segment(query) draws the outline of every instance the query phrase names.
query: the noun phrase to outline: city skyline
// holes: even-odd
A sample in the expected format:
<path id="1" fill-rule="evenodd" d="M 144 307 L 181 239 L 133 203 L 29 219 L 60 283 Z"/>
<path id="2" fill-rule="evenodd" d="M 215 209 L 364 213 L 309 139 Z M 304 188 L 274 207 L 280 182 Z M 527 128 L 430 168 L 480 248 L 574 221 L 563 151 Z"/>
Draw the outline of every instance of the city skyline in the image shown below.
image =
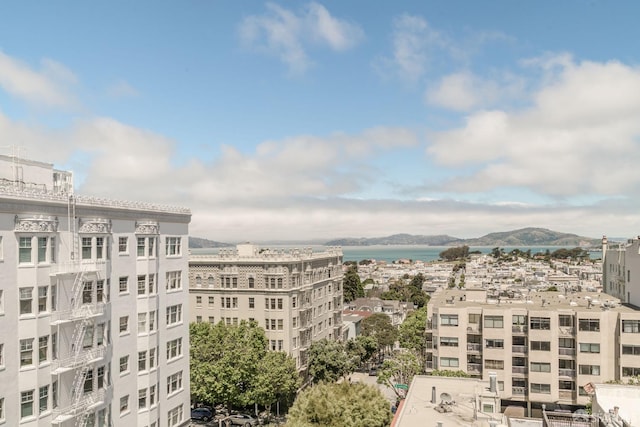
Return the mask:
<path id="1" fill-rule="evenodd" d="M 591 237 L 637 235 L 640 228 L 640 177 L 633 168 L 640 159 L 640 57 L 632 43 L 640 33 L 634 21 L 640 6 L 633 2 L 516 3 L 507 1 L 442 3 L 433 1 L 363 2 L 153 2 L 90 4 L 73 0 L 57 5 L 13 1 L 0 4 L 0 14 L 8 18 L 0 30 L 0 152 L 55 164 L 56 168 L 74 171 L 77 193 L 116 199 L 149 201 L 191 208 L 190 235 L 226 242 L 377 237 L 400 233 L 428 235 L 445 234 L 465 238 L 533 226 Z"/>

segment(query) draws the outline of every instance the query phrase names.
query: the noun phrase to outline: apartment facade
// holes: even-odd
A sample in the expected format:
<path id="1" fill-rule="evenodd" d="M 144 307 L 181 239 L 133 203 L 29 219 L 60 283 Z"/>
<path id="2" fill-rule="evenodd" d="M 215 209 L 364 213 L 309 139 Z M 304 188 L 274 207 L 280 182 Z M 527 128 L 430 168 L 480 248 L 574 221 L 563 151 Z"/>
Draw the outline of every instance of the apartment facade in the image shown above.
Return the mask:
<path id="1" fill-rule="evenodd" d="M 604 291 L 605 292 L 618 298 L 622 301 L 640 308 L 640 236 L 635 238 L 629 239 L 625 243 L 613 242 L 609 242 L 605 235 L 602 240 L 603 278 L 602 282 Z"/>
<path id="2" fill-rule="evenodd" d="M 428 305 L 429 320 L 427 327 L 427 370 L 461 370 L 475 378 L 489 379 L 491 372 L 497 375 L 499 394 L 505 407 L 509 404 L 537 409 L 543 405 L 586 405 L 588 397 L 582 386 L 588 383 L 600 383 L 612 380 L 625 380 L 640 373 L 640 311 L 621 305 L 617 298 L 601 293 L 578 292 L 565 294 L 558 292 L 533 292 L 511 298 L 487 295 L 485 290 L 443 290 L 436 293 Z"/>
<path id="3" fill-rule="evenodd" d="M 188 264 L 186 250 L 190 212 L 186 209 L 132 202 L 115 201 L 75 195 L 71 172 L 55 170 L 51 164 L 0 155 L 0 425 L 76 427 L 111 426 L 173 427 L 187 425 L 190 419 L 188 336 L 187 308 L 188 304 L 187 278 Z"/>
<path id="4" fill-rule="evenodd" d="M 233 249 L 222 249 L 215 255 L 190 255 L 189 265 L 190 321 L 200 322 L 237 324 L 242 320 L 254 320 L 265 329 L 270 350 L 284 351 L 293 356 L 299 370 L 306 370 L 307 352 L 311 342 L 325 338 L 340 340 L 342 335 L 342 251 L 338 248 L 329 248 L 325 251 L 315 252 L 311 249 L 262 249 L 252 244 L 242 244 Z"/>

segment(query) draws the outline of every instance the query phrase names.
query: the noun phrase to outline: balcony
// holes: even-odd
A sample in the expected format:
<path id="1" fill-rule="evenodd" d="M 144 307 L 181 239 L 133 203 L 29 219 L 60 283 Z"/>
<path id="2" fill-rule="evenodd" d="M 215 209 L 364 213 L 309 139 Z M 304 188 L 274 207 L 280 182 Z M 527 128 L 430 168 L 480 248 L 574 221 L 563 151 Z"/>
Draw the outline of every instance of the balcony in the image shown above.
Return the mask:
<path id="1" fill-rule="evenodd" d="M 74 403 L 66 407 L 62 408 L 60 407 L 53 409 L 53 417 L 52 424 L 60 424 L 68 420 L 94 408 L 104 403 L 106 396 L 106 389 L 98 389 L 100 390 L 85 394 Z"/>
<path id="2" fill-rule="evenodd" d="M 470 352 L 481 352 L 482 350 L 482 344 L 478 343 L 468 343 L 467 346 L 467 351 Z"/>
<path id="3" fill-rule="evenodd" d="M 512 373 L 515 374 L 527 374 L 527 370 L 528 371 L 526 366 L 512 366 Z"/>
<path id="4" fill-rule="evenodd" d="M 425 349 L 430 350 L 428 349 L 432 349 L 434 348 L 433 345 L 433 341 L 426 341 L 426 344 Z"/>
<path id="5" fill-rule="evenodd" d="M 513 388 L 512 386 L 512 396 L 526 396 L 527 394 L 527 388 L 525 387 L 518 387 L 514 386 Z"/>
<path id="6" fill-rule="evenodd" d="M 559 348 L 559 355 L 564 356 L 575 356 L 576 352 L 575 348 Z"/>
<path id="7" fill-rule="evenodd" d="M 481 329 L 480 324 L 469 324 L 467 328 L 467 333 L 478 334 L 480 333 Z"/>
<path id="8" fill-rule="evenodd" d="M 526 354 L 528 351 L 528 346 L 522 345 L 513 345 L 512 348 L 512 353 Z"/>
<path id="9" fill-rule="evenodd" d="M 89 304 L 85 304 L 74 309 L 51 312 L 51 323 L 55 325 L 60 323 L 69 322 L 86 319 L 103 315 L 107 310 L 108 301 L 103 303 Z"/>
<path id="10" fill-rule="evenodd" d="M 575 369 L 561 369 L 563 368 L 559 369 L 559 376 L 563 377 L 567 377 L 574 378 L 576 374 L 576 373 Z"/>
<path id="11" fill-rule="evenodd" d="M 68 262 L 51 264 L 50 275 L 55 275 L 76 274 L 81 272 L 86 273 L 96 273 L 104 277 L 106 272 L 107 260 L 79 260 Z"/>
<path id="12" fill-rule="evenodd" d="M 426 326 L 426 330 L 433 330 L 433 323 L 431 321 L 427 321 Z"/>
<path id="13" fill-rule="evenodd" d="M 523 334 L 527 332 L 527 326 L 525 325 L 512 325 L 512 333 L 521 334 Z"/>
<path id="14" fill-rule="evenodd" d="M 559 400 L 565 400 L 574 401 L 576 397 L 576 393 L 574 391 L 570 390 L 559 390 Z"/>
<path id="15" fill-rule="evenodd" d="M 560 327 L 559 330 L 559 335 L 562 336 L 571 336 L 575 335 L 575 328 L 573 327 Z"/>
<path id="16" fill-rule="evenodd" d="M 467 372 L 471 374 L 477 374 L 482 373 L 482 365 L 480 364 L 468 363 L 467 366 Z"/>
<path id="17" fill-rule="evenodd" d="M 94 348 L 84 349 L 79 352 L 77 356 L 72 356 L 62 359 L 55 359 L 52 363 L 52 372 L 74 369 L 83 365 L 89 364 L 97 361 L 103 359 L 106 351 L 106 346 L 99 346 Z"/>

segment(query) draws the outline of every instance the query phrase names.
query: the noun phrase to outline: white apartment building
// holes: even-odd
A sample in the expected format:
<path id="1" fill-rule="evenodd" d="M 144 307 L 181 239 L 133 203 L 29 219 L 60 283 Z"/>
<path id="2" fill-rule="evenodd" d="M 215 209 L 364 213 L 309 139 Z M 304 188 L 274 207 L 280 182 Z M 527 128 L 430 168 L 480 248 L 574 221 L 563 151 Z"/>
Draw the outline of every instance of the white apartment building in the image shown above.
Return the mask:
<path id="1" fill-rule="evenodd" d="M 617 297 L 624 302 L 640 307 L 640 236 L 630 239 L 624 243 L 620 243 L 608 242 L 607 238 L 603 236 L 602 245 L 603 273 L 603 284 L 604 292 Z"/>
<path id="2" fill-rule="evenodd" d="M 51 164 L 0 155 L 0 426 L 43 427 L 47 426 L 66 427 L 120 426 L 161 427 L 188 425 L 190 416 L 188 322 L 185 318 L 188 306 L 186 245 L 191 214 L 190 210 L 135 202 L 124 202 L 74 195 L 71 172 L 55 170 Z"/>
<path id="3" fill-rule="evenodd" d="M 428 304 L 429 320 L 427 326 L 427 370 L 461 370 L 476 378 L 489 379 L 490 372 L 497 374 L 498 390 L 503 406 L 514 405 L 539 410 L 544 403 L 552 411 L 552 405 L 585 405 L 589 400 L 583 386 L 588 383 L 601 383 L 611 380 L 626 380 L 640 373 L 640 311 L 620 304 L 618 298 L 600 293 L 578 292 L 565 294 L 560 292 L 534 292 L 513 298 L 501 297 L 488 297 L 486 291 L 450 289 L 437 292 Z"/>
<path id="4" fill-rule="evenodd" d="M 240 244 L 234 249 L 220 249 L 218 254 L 204 255 L 190 255 L 189 263 L 190 321 L 202 322 L 236 324 L 243 320 L 254 320 L 265 329 L 270 349 L 287 352 L 295 359 L 299 370 L 305 370 L 307 363 L 307 351 L 311 342 L 325 338 L 340 340 L 342 335 L 342 249 L 332 247 L 322 252 L 313 252 L 312 248 L 300 249 L 262 249 L 252 244 Z"/>

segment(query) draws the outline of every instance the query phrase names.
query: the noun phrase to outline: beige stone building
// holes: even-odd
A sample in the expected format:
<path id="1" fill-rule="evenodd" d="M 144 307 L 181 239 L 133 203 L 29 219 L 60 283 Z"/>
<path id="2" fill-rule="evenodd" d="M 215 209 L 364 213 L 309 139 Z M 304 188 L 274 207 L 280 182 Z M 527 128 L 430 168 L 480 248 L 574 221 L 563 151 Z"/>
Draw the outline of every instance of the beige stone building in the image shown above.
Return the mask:
<path id="1" fill-rule="evenodd" d="M 607 238 L 603 237 L 602 253 L 603 259 L 603 287 L 605 292 L 615 296 L 624 302 L 640 307 L 640 236 L 635 238 L 629 239 L 625 243 L 615 242 L 609 242 Z"/>
<path id="2" fill-rule="evenodd" d="M 312 341 L 327 338 L 340 340 L 342 335 L 342 251 L 338 248 L 330 248 L 322 252 L 315 252 L 311 249 L 262 249 L 252 244 L 240 244 L 234 249 L 222 249 L 215 255 L 191 255 L 189 262 L 190 321 L 216 323 L 222 321 L 228 324 L 237 324 L 242 320 L 254 320 L 265 329 L 270 350 L 284 351 L 293 356 L 300 370 L 306 369 L 308 348 Z"/>
<path id="3" fill-rule="evenodd" d="M 428 304 L 429 321 L 427 327 L 427 370 L 461 370 L 477 378 L 488 379 L 491 372 L 496 374 L 503 406 L 513 405 L 536 409 L 544 404 L 575 405 L 585 405 L 589 399 L 581 386 L 589 383 L 623 380 L 640 373 L 640 311 L 621 304 L 617 298 L 600 293 L 533 292 L 511 298 L 487 295 L 485 290 L 462 290 L 456 289 L 437 292 Z"/>

